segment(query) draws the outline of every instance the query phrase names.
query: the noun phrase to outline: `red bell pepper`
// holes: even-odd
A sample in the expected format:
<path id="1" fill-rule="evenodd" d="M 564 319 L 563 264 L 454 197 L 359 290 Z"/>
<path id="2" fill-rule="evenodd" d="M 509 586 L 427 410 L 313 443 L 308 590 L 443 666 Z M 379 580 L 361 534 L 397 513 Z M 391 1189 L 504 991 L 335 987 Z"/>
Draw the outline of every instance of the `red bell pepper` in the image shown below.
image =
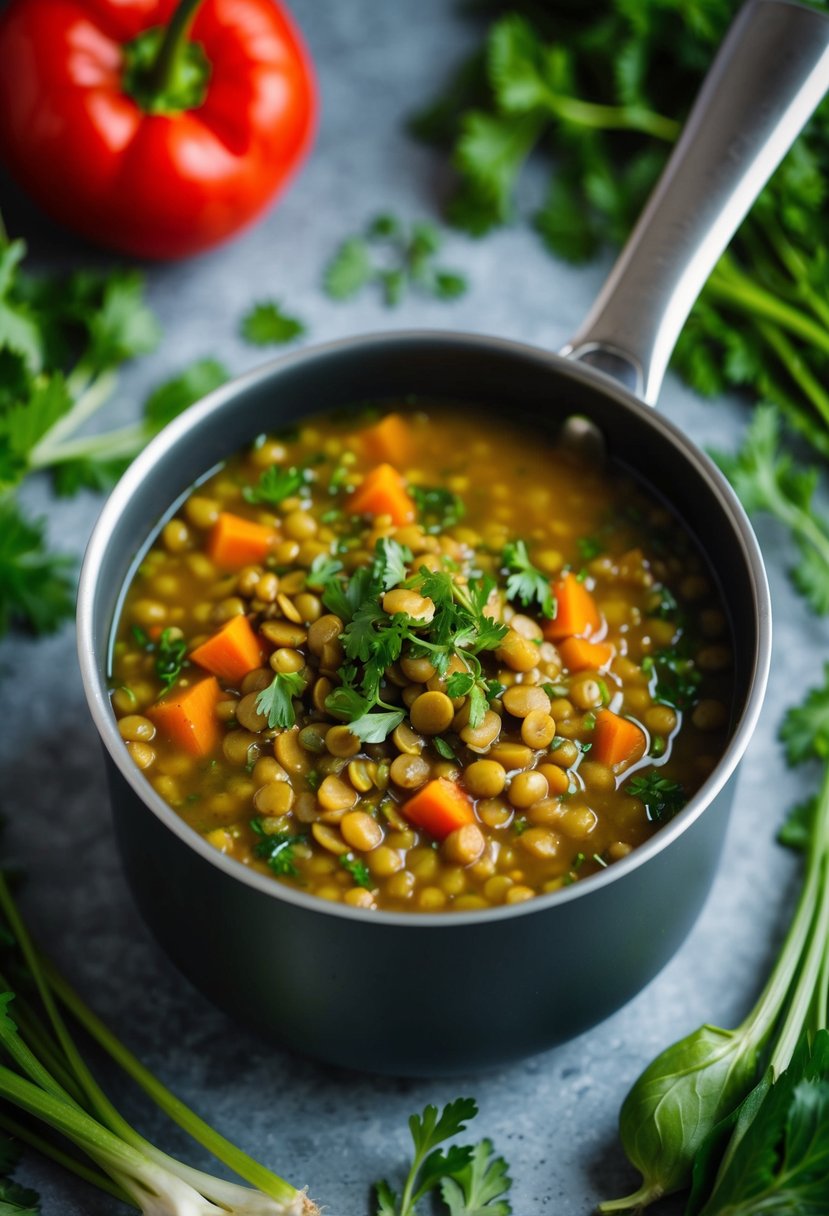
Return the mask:
<path id="1" fill-rule="evenodd" d="M 275 0 L 167 0 L 14 0 L 0 15 L 0 156 L 29 195 L 51 216 L 92 241 L 141 257 L 171 258 L 198 252 L 227 238 L 256 217 L 286 181 L 309 147 L 315 122 L 316 92 L 312 67 L 295 25 Z"/>

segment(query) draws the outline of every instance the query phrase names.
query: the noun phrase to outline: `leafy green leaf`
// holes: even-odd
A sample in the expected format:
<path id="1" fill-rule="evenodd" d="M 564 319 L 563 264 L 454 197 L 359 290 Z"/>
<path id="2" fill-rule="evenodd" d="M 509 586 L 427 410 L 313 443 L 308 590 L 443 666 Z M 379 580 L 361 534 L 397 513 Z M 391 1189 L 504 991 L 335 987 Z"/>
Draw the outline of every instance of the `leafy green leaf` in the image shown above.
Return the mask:
<path id="1" fill-rule="evenodd" d="M 350 854 L 342 854 L 340 858 L 340 864 L 352 877 L 355 885 L 364 889 L 372 889 L 375 885 L 368 867 L 365 861 Z"/>
<path id="2" fill-rule="evenodd" d="M 507 1165 L 503 1157 L 493 1157 L 492 1142 L 485 1138 L 474 1147 L 470 1161 L 452 1176 L 442 1179 L 440 1187 L 442 1197 L 449 1210 L 450 1216 L 510 1216 L 513 1208 L 505 1197 L 511 1186 Z"/>
<path id="3" fill-rule="evenodd" d="M 313 560 L 309 568 L 306 580 L 307 586 L 315 590 L 323 590 L 342 572 L 343 566 L 341 562 L 327 554 L 318 554 Z"/>
<path id="4" fill-rule="evenodd" d="M 526 607 L 537 606 L 542 615 L 550 619 L 554 618 L 556 611 L 556 604 L 553 597 L 549 577 L 545 575 L 531 563 L 525 542 L 518 540 L 507 544 L 503 550 L 502 561 L 509 573 L 507 581 L 507 596 L 512 599 L 518 599 Z"/>
<path id="5" fill-rule="evenodd" d="M 305 468 L 292 466 L 285 468 L 272 464 L 261 473 L 256 486 L 244 486 L 242 493 L 246 502 L 253 504 L 279 505 L 285 498 L 297 495 L 307 482 L 308 474 Z"/>
<path id="6" fill-rule="evenodd" d="M 362 237 L 352 237 L 344 241 L 325 270 L 324 277 L 324 288 L 329 297 L 336 300 L 344 300 L 354 296 L 374 278 L 374 269 L 368 244 Z"/>
<path id="7" fill-rule="evenodd" d="M 298 877 L 298 872 L 295 861 L 294 850 L 297 845 L 306 841 L 305 835 L 282 831 L 268 832 L 260 819 L 254 819 L 250 821 L 250 828 L 258 838 L 254 846 L 254 854 L 266 862 L 271 870 L 279 876 Z"/>
<path id="8" fill-rule="evenodd" d="M 375 1216 L 398 1216 L 397 1201 L 397 1197 L 395 1193 L 383 1179 L 374 1184 L 375 1191 L 377 1199 L 377 1206 Z"/>
<path id="9" fill-rule="evenodd" d="M 24 519 L 12 497 L 0 495 L 0 636 L 15 622 L 30 626 L 37 634 L 53 632 L 74 613 L 74 581 L 70 574 L 74 562 L 68 557 L 48 552 L 44 522 Z"/>
<path id="10" fill-rule="evenodd" d="M 348 723 L 348 731 L 365 743 L 381 743 L 392 733 L 405 717 L 405 710 L 394 710 L 394 711 L 366 713 Z"/>
<path id="11" fill-rule="evenodd" d="M 110 273 L 103 281 L 100 304 L 88 319 L 90 347 L 85 359 L 99 370 L 117 366 L 129 358 L 152 351 L 156 347 L 161 335 L 160 325 L 144 301 L 144 279 L 138 271 L 124 270 Z"/>
<path id="12" fill-rule="evenodd" d="M 155 671 L 158 678 L 165 690 L 170 689 L 180 676 L 182 669 L 186 664 L 187 642 L 179 632 L 169 627 L 163 630 L 156 647 Z"/>
<path id="13" fill-rule="evenodd" d="M 626 792 L 632 796 L 640 799 L 644 804 L 648 819 L 657 822 L 664 822 L 676 815 L 687 803 L 687 797 L 683 788 L 679 783 L 661 775 L 657 769 L 643 775 L 636 774 L 625 785 Z"/>
<path id="14" fill-rule="evenodd" d="M 293 704 L 293 698 L 301 696 L 306 685 L 301 674 L 297 672 L 277 673 L 269 686 L 260 692 L 256 702 L 256 711 L 266 716 L 270 728 L 288 728 L 294 725 L 296 720 Z"/>
<path id="15" fill-rule="evenodd" d="M 244 316 L 240 326 L 242 337 L 249 343 L 256 346 L 279 345 L 288 343 L 303 335 L 306 331 L 305 325 L 298 319 L 284 312 L 277 301 L 269 300 L 256 303 Z"/>
<path id="16" fill-rule="evenodd" d="M 826 760 L 829 756 L 829 661 L 824 666 L 824 684 L 810 690 L 803 702 L 789 709 L 785 715 L 779 731 L 779 737 L 784 745 L 787 762 L 791 765 L 796 765 L 808 759 Z"/>
<path id="17" fill-rule="evenodd" d="M 29 1188 L 25 1188 L 9 1179 L 0 1179 L 0 1216 L 40 1216 L 41 1210 L 38 1193 Z"/>
<path id="18" fill-rule="evenodd" d="M 146 420 L 153 432 L 161 429 L 191 405 L 229 380 L 229 371 L 219 362 L 210 358 L 195 361 L 171 379 L 155 388 L 146 401 L 144 411 Z"/>
<path id="19" fill-rule="evenodd" d="M 817 797 L 811 797 L 792 806 L 784 822 L 778 831 L 777 838 L 779 842 L 787 847 L 804 852 L 809 848 L 817 809 Z"/>
<path id="20" fill-rule="evenodd" d="M 431 487 L 414 485 L 409 488 L 417 509 L 418 520 L 428 534 L 439 534 L 456 525 L 465 516 L 465 506 L 462 499 L 456 494 L 443 487 Z"/>

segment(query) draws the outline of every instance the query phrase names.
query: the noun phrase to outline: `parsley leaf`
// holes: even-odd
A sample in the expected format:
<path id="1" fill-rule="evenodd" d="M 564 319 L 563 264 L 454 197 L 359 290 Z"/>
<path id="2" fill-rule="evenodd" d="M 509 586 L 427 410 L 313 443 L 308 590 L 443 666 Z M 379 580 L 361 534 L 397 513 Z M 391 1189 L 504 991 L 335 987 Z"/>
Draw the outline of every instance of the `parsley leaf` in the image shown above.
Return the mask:
<path id="1" fill-rule="evenodd" d="M 796 765 L 808 759 L 826 760 L 829 756 L 829 661 L 824 666 L 824 682 L 822 686 L 811 689 L 802 703 L 788 709 L 779 730 L 779 738 L 784 743 L 787 762 L 791 765 Z"/>
<path id="2" fill-rule="evenodd" d="M 156 432 L 194 403 L 229 380 L 229 372 L 223 364 L 212 358 L 206 358 L 195 361 L 179 373 L 153 390 L 145 402 L 145 417 L 150 431 Z"/>
<path id="3" fill-rule="evenodd" d="M 502 555 L 503 564 L 509 572 L 507 583 L 507 596 L 512 599 L 519 599 L 524 607 L 537 606 L 542 615 L 550 619 L 554 618 L 556 611 L 556 604 L 553 597 L 549 578 L 540 571 L 531 563 L 525 542 L 518 540 L 505 545 Z"/>
<path id="4" fill-rule="evenodd" d="M 74 612 L 74 581 L 70 574 L 74 562 L 68 557 L 51 553 L 47 550 L 45 522 L 26 520 L 11 497 L 0 495 L 0 636 L 14 623 L 26 623 L 37 633 L 54 632 Z"/>
<path id="5" fill-rule="evenodd" d="M 390 307 L 397 305 L 409 290 L 416 289 L 438 299 L 451 300 L 463 294 L 467 285 L 464 276 L 437 266 L 434 261 L 442 245 L 442 236 L 434 225 L 418 220 L 408 227 L 392 215 L 380 215 L 368 224 L 363 234 L 349 237 L 342 243 L 325 269 L 323 283 L 326 293 L 334 300 L 350 299 L 371 283 L 381 287 L 385 304 Z"/>
<path id="6" fill-rule="evenodd" d="M 812 836 L 817 810 L 817 798 L 813 796 L 802 801 L 791 807 L 784 822 L 777 833 L 777 841 L 786 847 L 796 850 L 805 852 L 809 847 Z"/>
<path id="7" fill-rule="evenodd" d="M 288 673 L 277 673 L 269 686 L 260 692 L 256 702 L 257 712 L 267 716 L 268 725 L 271 729 L 292 727 L 296 720 L 292 698 L 301 696 L 306 685 L 301 674 L 297 672 Z"/>
<path id="8" fill-rule="evenodd" d="M 300 320 L 285 313 L 277 301 L 269 300 L 255 303 L 242 319 L 240 329 L 242 337 L 249 343 L 256 346 L 279 345 L 288 343 L 303 335 L 306 331 L 306 327 Z"/>
<path id="9" fill-rule="evenodd" d="M 278 505 L 286 498 L 297 494 L 305 485 L 308 478 L 308 472 L 305 468 L 292 466 L 287 468 L 271 465 L 261 473 L 256 486 L 245 486 L 242 491 L 245 501 L 252 504 Z"/>
<path id="10" fill-rule="evenodd" d="M 442 1178 L 440 1185 L 441 1196 L 449 1209 L 450 1216 L 509 1216 L 513 1208 L 504 1197 L 512 1185 L 507 1172 L 508 1166 L 502 1157 L 493 1157 L 493 1147 L 491 1141 L 484 1139 L 475 1145 L 470 1162 L 451 1177 Z"/>
<path id="11" fill-rule="evenodd" d="M 342 854 L 340 858 L 340 864 L 352 877 L 356 886 L 366 889 L 372 889 L 375 885 L 368 867 L 362 859 L 355 857 L 351 854 Z"/>
<path id="12" fill-rule="evenodd" d="M 652 694 L 655 700 L 679 708 L 686 708 L 694 703 L 697 698 L 702 676 L 691 658 L 687 657 L 675 648 L 667 648 L 648 655 L 642 660 L 641 667 L 644 672 L 652 676 Z"/>
<path id="13" fill-rule="evenodd" d="M 404 710 L 393 710 L 395 711 L 366 713 L 348 723 L 348 731 L 365 743 L 379 743 L 384 741 L 400 724 L 406 716 Z"/>
<path id="14" fill-rule="evenodd" d="M 660 775 L 658 771 L 652 771 L 645 775 L 634 775 L 626 784 L 625 789 L 632 796 L 641 799 L 645 806 L 647 818 L 653 822 L 665 822 L 679 812 L 688 803 L 684 789 L 679 783 Z"/>
<path id="15" fill-rule="evenodd" d="M 183 636 L 179 636 L 179 631 L 169 627 L 162 630 L 156 649 L 155 672 L 165 690 L 170 689 L 180 676 L 182 668 L 186 665 L 187 644 Z"/>
<path id="16" fill-rule="evenodd" d="M 254 846 L 254 855 L 265 861 L 273 872 L 280 876 L 298 877 L 298 872 L 293 851 L 297 844 L 304 843 L 307 836 L 283 831 L 268 832 L 260 819 L 252 819 L 249 826 L 259 838 Z"/>
<path id="17" fill-rule="evenodd" d="M 324 590 L 343 569 L 342 562 L 326 554 L 318 554 L 313 560 L 309 568 L 306 580 L 307 586 L 315 590 Z"/>
<path id="18" fill-rule="evenodd" d="M 420 524 L 428 534 L 439 534 L 456 525 L 465 516 L 465 506 L 462 499 L 456 494 L 442 487 L 410 486 L 410 492 L 416 506 Z"/>

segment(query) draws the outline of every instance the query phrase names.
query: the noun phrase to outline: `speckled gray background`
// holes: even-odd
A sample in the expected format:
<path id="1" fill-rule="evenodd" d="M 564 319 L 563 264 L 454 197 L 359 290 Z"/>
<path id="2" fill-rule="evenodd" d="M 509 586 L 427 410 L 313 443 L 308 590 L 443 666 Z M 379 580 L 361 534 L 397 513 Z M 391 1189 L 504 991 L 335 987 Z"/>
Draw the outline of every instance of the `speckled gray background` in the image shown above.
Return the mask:
<path id="1" fill-rule="evenodd" d="M 634 1182 L 615 1137 L 617 1111 L 628 1086 L 656 1050 L 704 1021 L 735 1026 L 759 990 L 794 903 L 797 866 L 772 840 L 786 806 L 809 791 L 812 775 L 787 773 L 774 737 L 782 712 L 818 676 L 828 628 L 810 617 L 785 580 L 789 540 L 771 524 L 759 529 L 772 583 L 776 621 L 775 651 L 768 700 L 741 774 L 722 868 L 703 916 L 672 964 L 624 1010 L 569 1045 L 501 1071 L 452 1080 L 398 1081 L 342 1072 L 291 1056 L 232 1024 L 180 978 L 150 939 L 124 887 L 112 840 L 101 758 L 79 685 L 72 628 L 40 642 L 15 637 L 0 644 L 2 809 L 8 821 L 4 847 L 30 874 L 23 906 L 39 936 L 80 990 L 149 1066 L 220 1129 L 313 1194 L 332 1216 L 369 1216 L 369 1184 L 380 1175 L 398 1180 L 408 1151 L 407 1115 L 427 1103 L 471 1093 L 482 1109 L 473 1131 L 491 1137 L 511 1162 L 516 1216 L 587 1214 L 598 1198 L 620 1193 Z M 369 330 L 419 325 L 482 331 L 558 348 L 580 321 L 608 266 L 576 269 L 549 259 L 525 225 L 474 242 L 450 232 L 443 261 L 469 274 L 469 295 L 451 305 L 415 298 L 388 312 L 375 297 L 337 306 L 320 293 L 321 269 L 336 244 L 381 209 L 412 218 L 433 216 L 447 185 L 442 159 L 406 138 L 402 121 L 412 106 L 429 97 L 449 66 L 475 39 L 474 25 L 460 18 L 450 0 L 339 0 L 338 4 L 297 0 L 294 6 L 319 66 L 323 108 L 321 130 L 311 160 L 278 208 L 239 241 L 199 259 L 148 269 L 151 302 L 165 325 L 160 351 L 125 371 L 106 425 L 133 420 L 147 390 L 193 358 L 213 353 L 238 372 L 259 360 L 236 336 L 239 318 L 253 299 L 274 296 L 307 321 L 311 342 Z M 732 448 L 746 419 L 744 404 L 729 398 L 705 404 L 669 377 L 659 406 L 701 444 Z M 42 1192 L 44 1216 L 101 1216 L 120 1207 L 29 1154 L 19 1174 Z M 99 258 L 35 217 L 8 183 L 0 182 L 4 210 L 11 232 L 25 234 L 45 266 Z M 31 508 L 48 513 L 55 543 L 79 553 L 101 504 L 93 495 L 55 503 L 43 487 L 31 487 Z M 118 1078 L 111 1089 L 127 1115 L 164 1148 L 204 1158 Z M 528 208 L 542 187 L 530 174 L 525 185 Z"/>

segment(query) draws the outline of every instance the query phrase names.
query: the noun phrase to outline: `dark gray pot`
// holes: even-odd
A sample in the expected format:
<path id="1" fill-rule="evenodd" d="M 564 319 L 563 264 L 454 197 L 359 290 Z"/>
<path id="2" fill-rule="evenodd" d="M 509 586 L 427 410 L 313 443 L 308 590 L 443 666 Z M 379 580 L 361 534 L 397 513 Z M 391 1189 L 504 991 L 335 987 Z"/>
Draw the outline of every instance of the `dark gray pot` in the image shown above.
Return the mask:
<path id="1" fill-rule="evenodd" d="M 755 538 L 735 496 L 712 462 L 622 383 L 653 402 L 671 347 L 696 293 L 742 216 L 825 90 L 829 23 L 822 14 L 779 0 L 752 0 L 730 35 L 669 167 L 594 311 L 564 358 L 498 339 L 433 333 L 374 336 L 336 344 L 280 360 L 217 391 L 169 426 L 133 464 L 105 506 L 85 558 L 78 605 L 79 656 L 88 700 L 107 752 L 115 828 L 130 885 L 153 933 L 186 975 L 217 1003 L 293 1048 L 346 1066 L 411 1074 L 470 1070 L 541 1050 L 590 1026 L 629 999 L 671 958 L 700 911 L 721 854 L 734 772 L 758 719 L 771 653 L 768 587 Z M 732 739 L 718 766 L 687 808 L 648 843 L 600 875 L 527 903 L 471 913 L 405 914 L 356 910 L 295 892 L 218 854 L 162 801 L 127 756 L 108 701 L 107 670 L 112 630 L 127 578 L 162 514 L 206 470 L 257 434 L 302 416 L 368 399 L 396 399 L 411 395 L 470 403 L 553 434 L 577 411 L 599 428 L 611 458 L 639 474 L 679 512 L 706 552 L 731 616 L 735 653 Z"/>

